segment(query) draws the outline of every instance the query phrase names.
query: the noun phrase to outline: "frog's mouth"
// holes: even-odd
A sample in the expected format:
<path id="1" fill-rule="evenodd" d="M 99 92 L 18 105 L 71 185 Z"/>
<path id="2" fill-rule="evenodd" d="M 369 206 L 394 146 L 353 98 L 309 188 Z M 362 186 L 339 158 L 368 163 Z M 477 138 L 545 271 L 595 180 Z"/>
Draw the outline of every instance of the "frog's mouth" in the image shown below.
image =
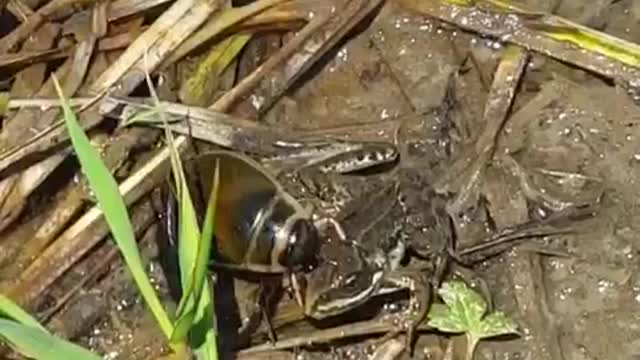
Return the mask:
<path id="1" fill-rule="evenodd" d="M 358 272 L 345 277 L 339 284 L 334 284 L 331 288 L 324 291 L 314 299 L 307 298 L 306 307 L 306 313 L 314 319 L 321 320 L 325 318 L 342 314 L 366 302 L 378 289 L 382 281 L 384 273 L 381 269 L 380 271 Z"/>

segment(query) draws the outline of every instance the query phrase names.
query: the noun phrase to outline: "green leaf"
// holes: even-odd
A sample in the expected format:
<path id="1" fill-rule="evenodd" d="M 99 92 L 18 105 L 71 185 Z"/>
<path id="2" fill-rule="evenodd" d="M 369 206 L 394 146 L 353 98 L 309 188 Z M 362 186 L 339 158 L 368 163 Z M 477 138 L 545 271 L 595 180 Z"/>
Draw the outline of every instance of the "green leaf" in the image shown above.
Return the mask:
<path id="1" fill-rule="evenodd" d="M 38 321 L 7 297 L 1 294 L 0 295 L 0 314 L 13 320 L 23 325 L 42 330 L 44 332 L 48 333 L 48 330 L 41 325 Z"/>
<path id="2" fill-rule="evenodd" d="M 178 243 L 178 250 L 181 280 L 183 293 L 178 306 L 176 314 L 177 318 L 177 325 L 171 337 L 171 342 L 182 341 L 186 338 L 195 318 L 194 310 L 196 305 L 194 291 L 195 268 L 197 263 L 200 234 L 198 226 L 197 219 L 188 188 L 184 179 L 184 175 L 181 167 L 174 167 L 178 197 L 179 240 Z"/>
<path id="3" fill-rule="evenodd" d="M 472 359 L 475 348 L 479 340 L 490 337 L 511 334 L 518 334 L 517 324 L 501 312 L 495 312 L 486 316 L 487 308 L 487 303 L 480 295 L 471 289 L 463 281 L 452 281 L 443 284 L 438 293 L 446 304 L 432 304 L 428 316 L 428 324 L 440 331 L 448 333 L 466 333 L 467 343 L 466 359 Z"/>
<path id="4" fill-rule="evenodd" d="M 173 331 L 173 326 L 156 293 L 146 273 L 136 244 L 134 231 L 129 218 L 127 208 L 119 190 L 117 183 L 102 160 L 98 152 L 91 145 L 88 138 L 78 123 L 77 119 L 63 95 L 57 79 L 53 76 L 54 85 L 60 97 L 65 121 L 72 144 L 83 171 L 94 194 L 98 204 L 104 215 L 106 221 L 139 290 L 166 337 L 170 338 Z"/>
<path id="5" fill-rule="evenodd" d="M 475 339 L 479 339 L 508 334 L 518 334 L 516 323 L 501 312 L 495 312 L 486 316 L 487 304 L 485 300 L 477 293 L 470 288 L 462 281 L 451 281 L 444 284 L 438 292 L 446 305 L 440 304 L 433 304 L 429 313 L 429 325 L 443 332 L 452 333 L 466 333 Z"/>
<path id="6" fill-rule="evenodd" d="M 0 337 L 4 338 L 16 351 L 27 357 L 40 360 L 58 360 L 62 359 L 87 360 L 100 360 L 101 357 L 79 346 L 67 341 L 49 334 L 49 333 L 38 328 L 18 323 L 11 320 L 4 319 L 0 319 Z"/>
<path id="7" fill-rule="evenodd" d="M 462 281 L 452 281 L 444 284 L 438 292 L 441 297 L 449 309 L 451 318 L 468 329 L 473 328 L 473 325 L 479 322 L 486 312 L 487 304 L 481 296 L 472 290 Z"/>
<path id="8" fill-rule="evenodd" d="M 487 338 L 509 334 L 520 334 L 517 324 L 513 320 L 509 318 L 502 312 L 494 312 L 484 318 L 477 329 L 474 329 L 475 336 L 479 338 Z"/>
<path id="9" fill-rule="evenodd" d="M 219 172 L 219 164 L 217 161 L 212 181 L 213 186 L 207 202 L 208 206 L 205 214 L 205 218 L 199 242 L 198 250 L 196 254 L 196 263 L 194 267 L 192 277 L 193 277 L 192 284 L 194 284 L 193 290 L 197 297 L 195 303 L 198 303 L 206 277 L 207 271 L 207 267 L 211 253 L 212 241 L 214 234 L 214 227 L 217 205 L 217 199 L 220 175 Z"/>
<path id="10" fill-rule="evenodd" d="M 446 305 L 440 304 L 432 304 L 428 316 L 429 320 L 428 325 L 439 330 L 440 331 L 450 333 L 462 333 L 468 329 L 456 319 L 452 315 L 449 309 Z"/>

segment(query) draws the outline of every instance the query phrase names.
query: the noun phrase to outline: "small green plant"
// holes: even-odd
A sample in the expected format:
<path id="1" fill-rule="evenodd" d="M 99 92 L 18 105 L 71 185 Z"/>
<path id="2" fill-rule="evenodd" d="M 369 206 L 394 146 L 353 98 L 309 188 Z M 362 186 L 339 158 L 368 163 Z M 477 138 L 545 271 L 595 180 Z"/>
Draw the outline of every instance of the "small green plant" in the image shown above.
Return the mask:
<path id="1" fill-rule="evenodd" d="M 109 226 L 113 237 L 125 261 L 142 296 L 165 336 L 173 352 L 168 358 L 175 359 L 190 359 L 192 352 L 198 359 L 213 360 L 218 359 L 212 295 L 206 274 L 210 251 L 215 216 L 217 187 L 219 176 L 218 169 L 214 172 L 213 185 L 202 231 L 200 231 L 180 162 L 178 153 L 173 145 L 171 133 L 167 130 L 168 144 L 179 202 L 178 214 L 180 239 L 178 251 L 183 292 L 178 308 L 172 319 L 162 305 L 144 268 L 137 246 L 133 229 L 124 200 L 119 191 L 118 185 L 80 126 L 54 77 L 54 84 L 60 96 L 64 118 L 77 158 Z M 96 360 L 100 357 L 81 347 L 51 334 L 36 320 L 9 299 L 0 295 L 0 337 L 21 354 L 34 359 L 51 360 L 65 358 L 84 360 Z"/>
<path id="2" fill-rule="evenodd" d="M 444 302 L 444 304 L 437 303 L 432 305 L 428 316 L 428 324 L 439 331 L 447 333 L 465 333 L 467 340 L 466 360 L 471 360 L 478 342 L 482 339 L 509 334 L 519 334 L 517 324 L 503 313 L 496 311 L 487 315 L 487 303 L 480 295 L 471 289 L 463 281 L 451 281 L 443 284 L 438 293 Z"/>
<path id="3" fill-rule="evenodd" d="M 41 324 L 8 298 L 0 294 L 0 337 L 7 341 L 14 350 L 30 358 L 46 360 L 56 360 L 65 358 L 69 359 L 90 360 L 98 360 L 102 358 L 81 347 L 65 340 L 52 335 Z"/>
<path id="4" fill-rule="evenodd" d="M 212 238 L 216 199 L 218 171 L 214 174 L 212 191 L 203 227 L 204 231 L 200 232 L 197 220 L 178 154 L 174 146 L 171 131 L 166 130 L 169 151 L 178 197 L 179 247 L 178 251 L 183 293 L 173 322 L 166 312 L 152 286 L 141 261 L 133 230 L 124 201 L 119 191 L 117 183 L 104 164 L 98 152 L 93 148 L 63 96 L 60 87 L 54 77 L 54 82 L 61 98 L 64 117 L 73 146 L 84 173 L 109 226 L 116 242 L 142 296 L 167 339 L 175 355 L 179 358 L 189 358 L 192 351 L 200 359 L 217 359 L 217 349 L 213 311 L 213 300 L 206 274 Z M 150 85 L 151 91 L 158 106 L 157 96 Z M 163 112 L 159 109 L 159 116 L 163 117 Z"/>

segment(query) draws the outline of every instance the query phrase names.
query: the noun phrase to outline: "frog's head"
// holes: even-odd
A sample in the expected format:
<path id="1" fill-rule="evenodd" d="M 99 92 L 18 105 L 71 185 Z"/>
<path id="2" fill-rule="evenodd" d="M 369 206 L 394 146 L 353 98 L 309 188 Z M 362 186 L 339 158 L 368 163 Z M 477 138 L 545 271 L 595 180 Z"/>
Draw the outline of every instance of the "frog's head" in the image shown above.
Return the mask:
<path id="1" fill-rule="evenodd" d="M 384 276 L 382 268 L 367 260 L 364 255 L 358 248 L 343 241 L 334 240 L 324 246 L 322 253 L 324 258 L 321 264 L 311 272 L 299 275 L 300 297 L 306 315 L 318 320 L 344 313 L 361 305 L 373 296 L 379 288 Z"/>

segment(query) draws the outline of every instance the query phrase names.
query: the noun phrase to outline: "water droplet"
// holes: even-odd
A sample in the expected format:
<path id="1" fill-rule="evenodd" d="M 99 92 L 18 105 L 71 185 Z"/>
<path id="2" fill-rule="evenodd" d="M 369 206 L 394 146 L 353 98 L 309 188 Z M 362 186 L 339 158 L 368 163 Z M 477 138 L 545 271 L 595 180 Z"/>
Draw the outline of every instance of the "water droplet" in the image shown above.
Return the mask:
<path id="1" fill-rule="evenodd" d="M 258 96 L 254 94 L 253 93 L 250 97 L 251 103 L 253 107 L 257 110 L 261 109 L 261 108 L 264 104 L 265 99 L 261 96 Z"/>

